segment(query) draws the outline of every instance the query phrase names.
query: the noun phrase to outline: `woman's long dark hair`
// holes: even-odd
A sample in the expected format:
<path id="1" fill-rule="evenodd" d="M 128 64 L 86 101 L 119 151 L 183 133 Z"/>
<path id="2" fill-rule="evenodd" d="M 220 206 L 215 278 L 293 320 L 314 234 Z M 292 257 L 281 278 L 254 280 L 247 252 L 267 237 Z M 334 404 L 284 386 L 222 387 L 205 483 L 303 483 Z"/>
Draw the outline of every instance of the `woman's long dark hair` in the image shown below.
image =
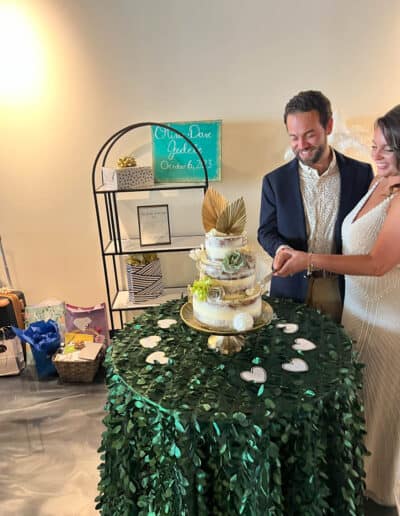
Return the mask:
<path id="1" fill-rule="evenodd" d="M 389 111 L 383 116 L 376 120 L 375 125 L 380 128 L 384 136 L 388 146 L 392 148 L 394 152 L 396 159 L 396 165 L 400 174 L 400 105 L 397 105 Z"/>

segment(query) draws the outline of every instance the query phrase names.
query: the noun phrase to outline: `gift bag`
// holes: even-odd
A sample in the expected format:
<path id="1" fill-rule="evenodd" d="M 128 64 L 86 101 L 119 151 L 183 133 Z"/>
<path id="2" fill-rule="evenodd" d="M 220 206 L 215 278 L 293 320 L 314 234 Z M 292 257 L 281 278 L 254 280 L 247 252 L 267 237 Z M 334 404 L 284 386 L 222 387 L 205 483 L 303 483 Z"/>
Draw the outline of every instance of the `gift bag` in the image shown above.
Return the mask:
<path id="1" fill-rule="evenodd" d="M 39 378 L 44 378 L 56 374 L 56 369 L 52 361 L 52 356 L 58 349 L 61 343 L 60 334 L 57 323 L 51 320 L 46 321 L 39 321 L 31 323 L 29 327 L 25 330 L 21 330 L 13 327 L 15 334 L 20 337 L 20 339 L 29 344 L 34 358 L 36 370 Z"/>
<path id="2" fill-rule="evenodd" d="M 163 292 L 163 284 L 160 260 L 155 253 L 136 253 L 128 257 L 126 265 L 128 289 L 129 295 L 129 301 L 133 303 L 138 303 L 161 296 Z"/>
<path id="3" fill-rule="evenodd" d="M 26 329 L 31 323 L 42 320 L 46 321 L 50 319 L 57 323 L 60 333 L 61 341 L 64 341 L 65 329 L 65 302 L 55 299 L 47 299 L 36 305 L 27 305 L 25 309 L 25 325 Z"/>
<path id="4" fill-rule="evenodd" d="M 106 305 L 103 303 L 89 307 L 78 307 L 67 303 L 65 315 L 66 319 L 66 331 L 72 333 L 92 334 L 94 337 L 94 342 L 103 343 L 106 347 L 109 343 L 109 336 L 106 312 Z"/>
<path id="5" fill-rule="evenodd" d="M 13 375 L 19 374 L 25 366 L 25 363 L 23 351 L 20 339 L 15 334 L 11 327 L 2 327 L 0 330 L 0 376 Z"/>

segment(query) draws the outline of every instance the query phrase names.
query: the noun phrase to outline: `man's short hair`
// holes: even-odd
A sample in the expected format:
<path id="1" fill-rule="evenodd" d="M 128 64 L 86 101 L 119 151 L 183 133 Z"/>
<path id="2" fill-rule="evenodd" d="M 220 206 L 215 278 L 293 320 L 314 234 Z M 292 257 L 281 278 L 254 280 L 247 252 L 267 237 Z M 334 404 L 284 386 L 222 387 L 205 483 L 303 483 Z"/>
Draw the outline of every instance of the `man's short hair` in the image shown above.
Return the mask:
<path id="1" fill-rule="evenodd" d="M 314 110 L 319 113 L 320 122 L 323 127 L 326 128 L 329 121 L 332 117 L 332 111 L 331 104 L 328 98 L 319 91 L 311 90 L 306 91 L 302 91 L 289 100 L 289 101 L 286 105 L 284 113 L 284 123 L 286 124 L 288 115 L 300 112 L 308 112 Z"/>

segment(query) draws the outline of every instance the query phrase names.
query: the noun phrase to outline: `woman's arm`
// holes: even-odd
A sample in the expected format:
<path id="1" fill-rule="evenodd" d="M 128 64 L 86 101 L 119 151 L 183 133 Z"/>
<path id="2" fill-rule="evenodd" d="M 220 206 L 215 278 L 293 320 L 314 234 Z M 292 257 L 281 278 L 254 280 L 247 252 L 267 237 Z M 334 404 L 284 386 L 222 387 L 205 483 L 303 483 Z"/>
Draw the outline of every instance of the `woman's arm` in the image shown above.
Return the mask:
<path id="1" fill-rule="evenodd" d="M 289 249 L 285 249 L 282 251 L 288 258 L 281 268 L 275 272 L 276 276 L 284 277 L 308 269 L 320 269 L 340 274 L 372 276 L 381 276 L 400 263 L 400 194 L 397 194 L 393 199 L 390 204 L 386 218 L 376 241 L 370 253 L 365 255 L 337 255 L 315 254 L 306 253 Z"/>

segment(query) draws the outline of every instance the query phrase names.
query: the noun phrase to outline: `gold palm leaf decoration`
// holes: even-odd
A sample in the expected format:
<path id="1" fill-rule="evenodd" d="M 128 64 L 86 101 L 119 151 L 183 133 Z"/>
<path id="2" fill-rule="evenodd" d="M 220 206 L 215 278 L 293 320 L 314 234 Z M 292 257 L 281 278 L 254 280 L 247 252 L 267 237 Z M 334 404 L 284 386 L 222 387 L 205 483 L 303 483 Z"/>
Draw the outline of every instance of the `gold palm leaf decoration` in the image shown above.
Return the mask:
<path id="1" fill-rule="evenodd" d="M 210 231 L 212 229 L 216 228 L 217 220 L 228 204 L 228 201 L 224 197 L 211 187 L 209 187 L 204 197 L 202 207 L 202 216 L 203 226 L 206 232 Z"/>
<path id="2" fill-rule="evenodd" d="M 240 198 L 235 201 L 228 204 L 224 210 L 218 218 L 216 226 L 217 231 L 228 234 L 242 234 L 244 230 L 246 223 L 246 211 L 245 204 L 243 198 Z"/>

